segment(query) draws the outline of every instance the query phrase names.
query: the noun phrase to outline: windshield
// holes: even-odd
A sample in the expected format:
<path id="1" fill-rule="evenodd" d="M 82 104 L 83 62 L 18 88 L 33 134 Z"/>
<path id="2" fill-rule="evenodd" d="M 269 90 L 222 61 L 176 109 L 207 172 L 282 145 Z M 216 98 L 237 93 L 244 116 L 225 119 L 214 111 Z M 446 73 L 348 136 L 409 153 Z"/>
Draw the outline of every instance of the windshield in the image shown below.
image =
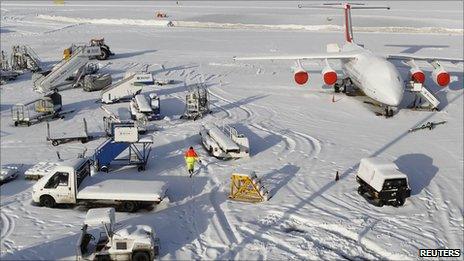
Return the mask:
<path id="1" fill-rule="evenodd" d="M 385 190 L 396 188 L 403 187 L 407 185 L 406 179 L 388 179 L 390 180 L 385 180 L 383 187 L 384 191 Z"/>

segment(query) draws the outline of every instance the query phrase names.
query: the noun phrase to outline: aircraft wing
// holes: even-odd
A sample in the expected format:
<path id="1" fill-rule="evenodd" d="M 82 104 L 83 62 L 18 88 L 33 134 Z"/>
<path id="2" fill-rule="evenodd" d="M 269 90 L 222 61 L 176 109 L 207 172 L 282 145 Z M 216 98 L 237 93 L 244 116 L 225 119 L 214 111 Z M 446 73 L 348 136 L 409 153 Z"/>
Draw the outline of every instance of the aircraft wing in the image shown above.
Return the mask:
<path id="1" fill-rule="evenodd" d="M 397 55 L 388 55 L 387 54 L 386 59 L 391 60 L 400 60 L 404 61 L 405 60 L 420 60 L 429 62 L 434 61 L 448 61 L 454 63 L 464 62 L 464 61 L 461 57 L 461 59 L 452 58 L 440 57 L 432 57 L 420 56 L 405 54 L 401 54 Z"/>
<path id="2" fill-rule="evenodd" d="M 234 60 L 290 60 L 312 60 L 335 59 L 351 59 L 356 58 L 358 52 L 337 52 L 329 53 L 331 52 L 327 53 L 318 53 L 299 55 L 290 55 L 272 56 L 268 56 L 246 57 L 233 57 Z"/>

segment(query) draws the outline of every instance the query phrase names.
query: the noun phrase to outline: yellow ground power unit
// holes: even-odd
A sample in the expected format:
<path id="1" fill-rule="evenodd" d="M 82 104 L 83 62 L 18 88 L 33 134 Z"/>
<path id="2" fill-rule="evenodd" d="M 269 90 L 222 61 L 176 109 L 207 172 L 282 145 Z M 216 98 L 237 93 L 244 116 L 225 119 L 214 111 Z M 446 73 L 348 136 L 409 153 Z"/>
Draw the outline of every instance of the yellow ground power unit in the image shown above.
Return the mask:
<path id="1" fill-rule="evenodd" d="M 250 174 L 245 174 L 233 173 L 231 177 L 231 186 L 229 198 L 233 200 L 250 202 L 254 202 L 252 203 L 267 201 L 268 199 L 268 191 L 262 184 L 261 186 L 261 181 L 257 177 L 254 172 Z"/>

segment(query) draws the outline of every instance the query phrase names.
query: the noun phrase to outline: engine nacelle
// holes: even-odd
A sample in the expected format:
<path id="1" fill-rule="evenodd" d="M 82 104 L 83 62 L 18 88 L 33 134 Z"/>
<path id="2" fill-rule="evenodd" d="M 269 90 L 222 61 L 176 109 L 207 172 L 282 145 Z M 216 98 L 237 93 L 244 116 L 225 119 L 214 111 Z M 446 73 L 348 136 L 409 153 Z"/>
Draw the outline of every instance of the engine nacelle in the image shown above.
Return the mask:
<path id="1" fill-rule="evenodd" d="M 322 73 L 321 73 L 325 84 L 328 85 L 332 85 L 336 83 L 337 81 L 337 74 L 330 66 L 326 66 L 322 71 Z"/>
<path id="2" fill-rule="evenodd" d="M 309 73 L 301 68 L 299 68 L 295 70 L 294 75 L 294 79 L 297 84 L 302 85 L 306 84 L 308 82 L 309 78 Z"/>
<path id="3" fill-rule="evenodd" d="M 425 81 L 425 75 L 423 71 L 416 67 L 415 69 L 414 67 L 409 70 L 409 71 L 411 78 L 414 82 L 423 84 Z"/>
<path id="4" fill-rule="evenodd" d="M 440 67 L 435 68 L 432 72 L 432 78 L 436 84 L 440 86 L 440 87 L 444 87 L 448 85 L 450 82 L 450 76 L 448 72 L 446 71 L 440 66 Z"/>

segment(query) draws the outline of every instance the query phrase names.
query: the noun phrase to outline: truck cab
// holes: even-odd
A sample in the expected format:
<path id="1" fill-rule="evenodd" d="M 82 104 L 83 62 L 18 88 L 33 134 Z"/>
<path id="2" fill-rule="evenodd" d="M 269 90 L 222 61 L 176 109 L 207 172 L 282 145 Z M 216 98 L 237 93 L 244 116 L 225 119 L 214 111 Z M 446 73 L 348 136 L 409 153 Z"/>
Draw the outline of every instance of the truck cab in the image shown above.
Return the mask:
<path id="1" fill-rule="evenodd" d="M 76 260 L 122 260 L 145 261 L 154 260 L 159 254 L 159 240 L 156 236 L 154 231 L 149 225 L 124 225 L 118 228 L 115 227 L 115 212 L 114 208 L 99 208 L 95 209 L 90 209 L 87 213 L 82 230 L 81 234 L 76 245 Z"/>
<path id="2" fill-rule="evenodd" d="M 33 201 L 47 207 L 53 207 L 57 204 L 76 204 L 76 197 L 77 189 L 86 176 L 90 175 L 90 170 L 91 164 L 89 159 L 80 158 L 78 159 L 68 161 L 67 164 L 59 165 L 55 166 L 49 173 L 41 178 L 33 187 Z"/>
<path id="3" fill-rule="evenodd" d="M 358 188 L 358 193 L 376 205 L 381 207 L 386 204 L 392 205 L 396 207 L 401 206 L 405 203 L 405 199 L 410 196 L 411 190 L 408 184 L 408 180 L 405 174 L 400 172 L 395 164 L 378 158 L 365 158 L 361 160 L 356 179 L 360 186 Z"/>

